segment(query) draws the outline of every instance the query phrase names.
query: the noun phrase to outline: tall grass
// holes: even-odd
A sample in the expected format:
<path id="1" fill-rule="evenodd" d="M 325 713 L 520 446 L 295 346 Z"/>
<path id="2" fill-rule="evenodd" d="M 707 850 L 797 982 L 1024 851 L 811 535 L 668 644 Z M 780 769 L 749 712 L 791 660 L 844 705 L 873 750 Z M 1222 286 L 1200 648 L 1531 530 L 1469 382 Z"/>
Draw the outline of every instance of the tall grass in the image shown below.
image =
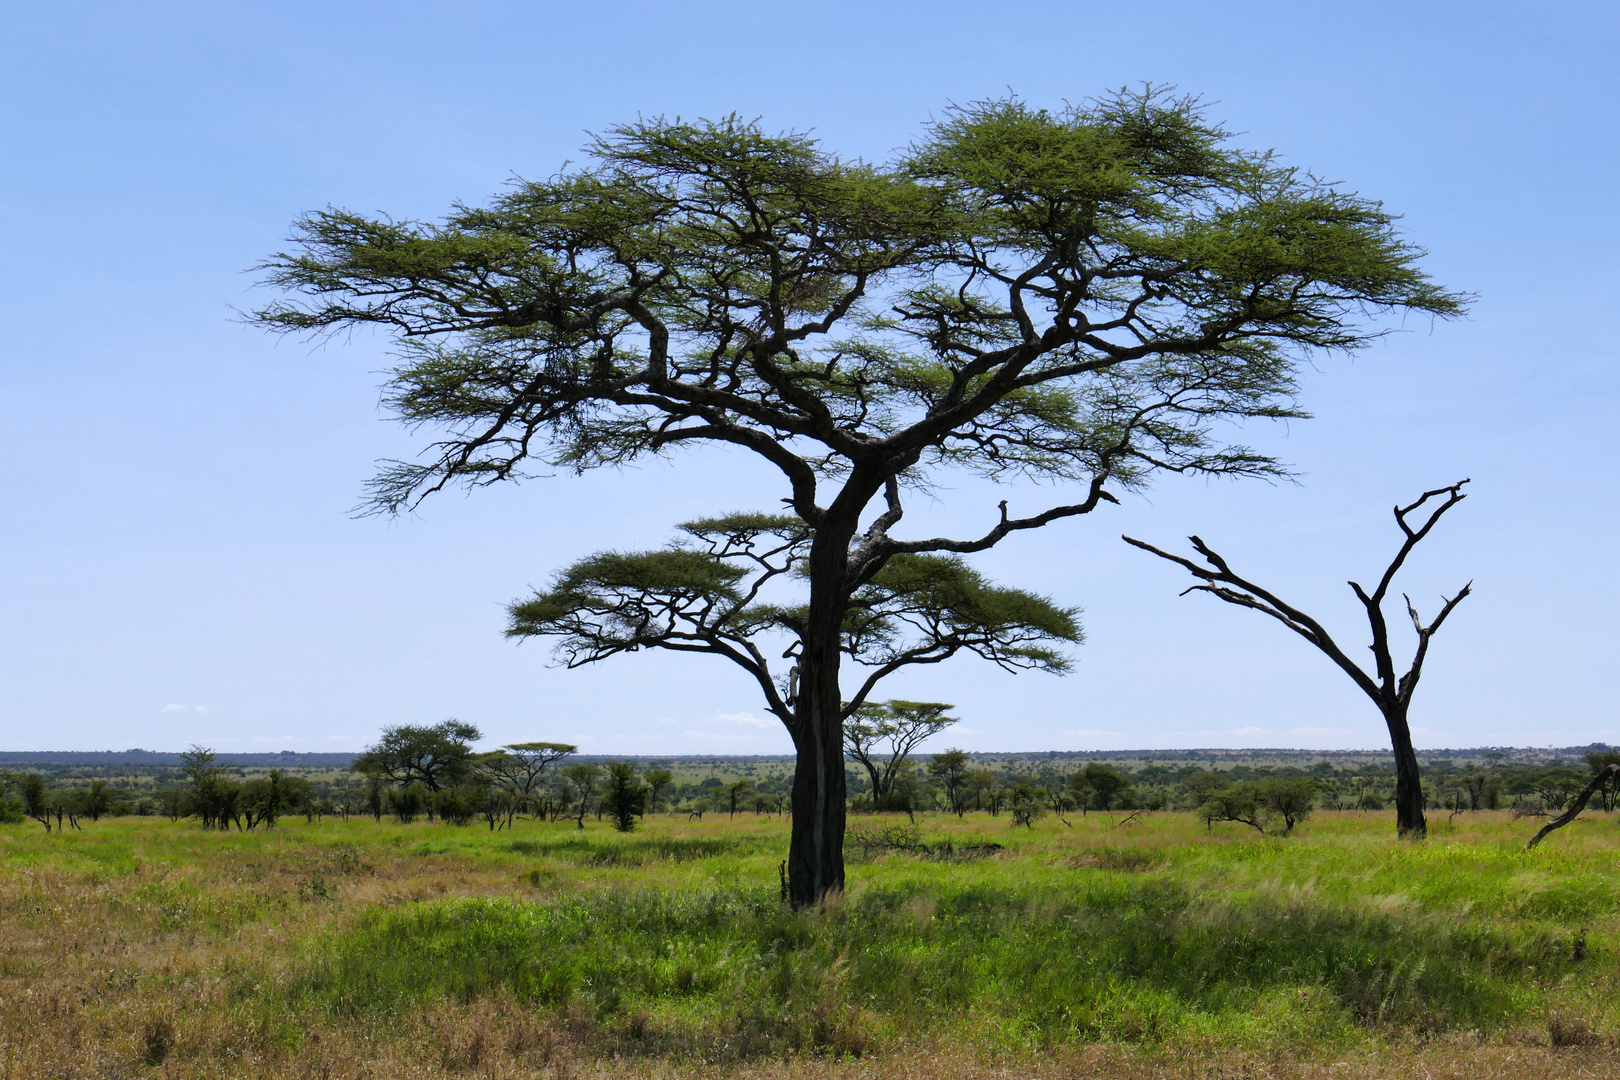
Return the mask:
<path id="1" fill-rule="evenodd" d="M 1440 916 L 1397 916 L 1375 908 L 1338 906 L 1302 890 L 1225 897 L 1159 877 L 1107 875 L 1061 887 L 954 883 L 874 885 L 821 912 L 792 912 L 766 889 L 681 892 L 628 888 L 540 903 L 504 898 L 439 900 L 366 913 L 299 980 L 295 989 L 340 1010 L 403 1010 L 443 996 L 465 1001 L 503 991 L 550 1009 L 583 1008 L 607 1024 L 644 1014 L 661 1033 L 695 1044 L 739 1021 L 757 1042 L 777 1040 L 783 1049 L 851 1049 L 904 1032 L 931 1032 L 988 1044 L 1043 1046 L 1073 1040 L 1157 1040 L 1185 1034 L 1297 1044 L 1350 1038 L 1358 1025 L 1382 1025 L 1429 1032 L 1520 1023 L 1540 1005 L 1535 974 L 1561 975 L 1574 941 L 1544 934 L 1517 934 Z"/>
<path id="2" fill-rule="evenodd" d="M 705 822 L 653 817 L 628 836 L 597 825 L 523 823 L 514 831 L 366 822 L 290 823 L 269 833 L 217 834 L 159 821 L 108 821 L 65 837 L 0 825 L 0 1052 L 47 1076 L 71 1046 L 100 1055 L 110 1075 L 160 1067 L 171 1075 L 294 1075 L 346 1039 L 355 1061 L 388 1059 L 416 1069 L 415 1047 L 434 1046 L 436 1069 L 494 1060 L 511 1064 L 554 1052 L 665 1061 L 885 1059 L 901 1053 L 1048 1055 L 1101 1044 L 1157 1053 L 1336 1055 L 1412 1045 L 1409 1038 L 1605 1045 L 1620 1016 L 1611 1002 L 1620 966 L 1620 830 L 1602 815 L 1575 824 L 1532 853 L 1522 851 L 1524 825 L 1485 813 L 1437 823 L 1428 843 L 1397 843 L 1387 815 L 1323 813 L 1285 841 L 1170 814 L 1052 819 L 1018 830 L 1005 819 L 924 817 L 919 840 L 937 850 L 1006 848 L 967 862 L 881 854 L 851 864 L 849 893 L 820 911 L 792 912 L 779 902 L 775 874 L 787 840 L 784 821 L 751 816 Z M 468 1049 L 475 1037 L 499 1042 L 500 1054 Z"/>

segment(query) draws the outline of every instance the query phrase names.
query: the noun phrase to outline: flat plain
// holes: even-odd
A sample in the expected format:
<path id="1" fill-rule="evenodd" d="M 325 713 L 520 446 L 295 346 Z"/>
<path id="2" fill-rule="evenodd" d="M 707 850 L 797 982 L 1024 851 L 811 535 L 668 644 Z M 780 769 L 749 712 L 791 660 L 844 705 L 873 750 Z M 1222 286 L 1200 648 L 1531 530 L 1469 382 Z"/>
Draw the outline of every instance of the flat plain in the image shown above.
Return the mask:
<path id="1" fill-rule="evenodd" d="M 1522 846 L 1539 822 L 1502 813 L 1434 814 L 1427 842 L 1397 842 L 1388 813 L 1320 811 L 1290 837 L 1269 836 L 1175 812 L 1046 816 L 1027 829 L 984 813 L 853 816 L 848 892 L 819 911 L 788 911 L 777 892 L 789 825 L 773 815 L 649 815 L 628 835 L 602 824 L 519 820 L 513 828 L 302 817 L 248 833 L 203 831 L 194 821 L 126 816 L 47 836 L 36 824 L 0 826 L 0 1070 L 11 1077 L 587 1077 L 602 1076 L 917 1077 L 1605 1077 L 1619 1075 L 1620 828 L 1613 815 L 1589 814 L 1529 853 Z"/>

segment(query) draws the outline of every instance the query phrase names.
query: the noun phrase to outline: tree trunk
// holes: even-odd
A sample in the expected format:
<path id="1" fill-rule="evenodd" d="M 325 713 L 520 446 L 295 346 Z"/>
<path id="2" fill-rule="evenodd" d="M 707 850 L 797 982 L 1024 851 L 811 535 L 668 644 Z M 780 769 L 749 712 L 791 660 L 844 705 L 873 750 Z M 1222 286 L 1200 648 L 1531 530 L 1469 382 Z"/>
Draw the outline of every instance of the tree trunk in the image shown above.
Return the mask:
<path id="1" fill-rule="evenodd" d="M 1412 742 L 1405 709 L 1396 703 L 1385 707 L 1384 712 L 1395 760 L 1397 779 L 1395 794 L 1398 836 L 1424 840 L 1427 830 L 1419 767 Z"/>
<path id="2" fill-rule="evenodd" d="M 800 692 L 796 707 L 799 728 L 794 734 L 796 761 L 792 797 L 792 822 L 788 870 L 789 900 L 796 908 L 819 903 L 828 892 L 842 892 L 845 880 L 842 846 L 845 826 L 846 781 L 843 750 L 842 703 L 838 679 L 838 639 L 835 633 L 829 642 L 807 642 L 801 661 Z"/>
<path id="3" fill-rule="evenodd" d="M 840 673 L 843 619 L 847 603 L 846 588 L 847 560 L 858 511 L 841 527 L 830 510 L 819 525 L 808 560 L 810 599 L 800 658 L 799 694 L 794 706 L 796 763 L 792 797 L 792 820 L 788 870 L 789 900 L 795 908 L 819 903 L 829 893 L 843 891 L 845 880 L 843 853 L 846 789 Z"/>

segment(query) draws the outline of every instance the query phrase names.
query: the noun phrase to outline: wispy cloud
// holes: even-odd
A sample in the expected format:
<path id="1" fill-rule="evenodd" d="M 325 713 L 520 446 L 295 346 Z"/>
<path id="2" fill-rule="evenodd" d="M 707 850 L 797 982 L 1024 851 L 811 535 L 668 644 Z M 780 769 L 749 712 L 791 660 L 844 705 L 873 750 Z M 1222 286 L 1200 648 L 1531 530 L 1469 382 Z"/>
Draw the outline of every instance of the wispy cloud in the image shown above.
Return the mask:
<path id="1" fill-rule="evenodd" d="M 185 711 L 185 706 L 180 704 L 167 704 L 160 710 L 164 714 L 170 714 Z"/>
<path id="2" fill-rule="evenodd" d="M 767 729 L 775 726 L 777 721 L 764 719 L 751 713 L 729 713 L 717 714 L 713 722 L 725 725 L 736 725 Z"/>
<path id="3" fill-rule="evenodd" d="M 734 712 L 717 712 L 703 719 L 687 719 L 678 738 L 688 746 L 700 747 L 706 752 L 749 754 L 754 753 L 784 753 L 792 748 L 781 723 L 773 716 L 763 716 L 747 711 Z"/>

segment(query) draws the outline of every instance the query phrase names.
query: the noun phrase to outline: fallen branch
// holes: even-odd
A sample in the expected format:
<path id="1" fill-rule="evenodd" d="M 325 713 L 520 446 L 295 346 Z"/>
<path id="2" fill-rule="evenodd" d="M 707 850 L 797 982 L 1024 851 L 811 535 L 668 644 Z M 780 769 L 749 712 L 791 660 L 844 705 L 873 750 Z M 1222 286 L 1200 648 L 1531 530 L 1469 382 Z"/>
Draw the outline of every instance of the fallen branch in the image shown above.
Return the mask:
<path id="1" fill-rule="evenodd" d="M 1143 812 L 1139 809 L 1133 811 L 1129 816 L 1113 825 L 1112 828 L 1117 828 L 1122 827 L 1131 823 Z"/>
<path id="2" fill-rule="evenodd" d="M 1620 773 L 1620 764 L 1611 764 L 1598 771 L 1566 812 L 1546 824 L 1526 845 L 1526 850 L 1533 849 L 1550 833 L 1568 824 L 1575 819 L 1584 808 L 1590 798 L 1603 783 L 1612 776 Z"/>

